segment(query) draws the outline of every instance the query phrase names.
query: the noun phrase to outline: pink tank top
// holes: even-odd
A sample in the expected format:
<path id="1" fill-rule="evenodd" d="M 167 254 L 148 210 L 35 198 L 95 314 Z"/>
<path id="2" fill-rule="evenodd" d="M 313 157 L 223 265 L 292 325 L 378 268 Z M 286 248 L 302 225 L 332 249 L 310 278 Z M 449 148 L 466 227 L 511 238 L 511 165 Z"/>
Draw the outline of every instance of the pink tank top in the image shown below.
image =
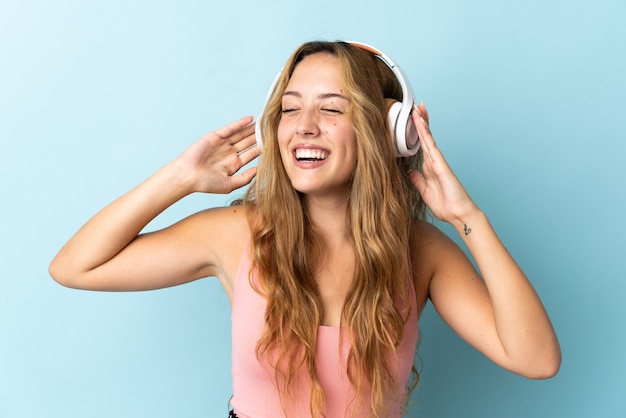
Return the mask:
<path id="1" fill-rule="evenodd" d="M 284 416 L 278 391 L 276 387 L 274 370 L 270 367 L 260 363 L 256 356 L 256 347 L 263 331 L 266 300 L 251 287 L 248 277 L 251 265 L 249 249 L 247 246 L 240 262 L 235 280 L 232 308 L 232 366 L 233 396 L 231 403 L 239 418 L 275 418 Z M 350 345 L 344 336 L 340 346 L 340 329 L 336 327 L 320 326 L 318 332 L 318 343 L 316 360 L 318 377 L 324 390 L 326 401 L 324 413 L 328 417 L 349 417 L 355 402 L 354 390 L 348 379 L 346 365 Z M 405 326 L 404 339 L 397 350 L 398 368 L 398 381 L 405 385 L 408 380 L 413 365 L 418 335 L 418 322 L 415 304 L 411 308 L 410 317 Z M 310 386 L 301 390 L 300 402 L 293 406 L 296 410 L 289 410 L 290 418 L 310 417 Z M 400 404 L 390 405 L 388 417 L 401 417 L 402 413 Z M 363 408 L 354 417 L 369 417 L 369 409 Z M 252 280 L 257 284 L 257 274 L 253 272 Z M 410 286 L 413 291 L 412 298 L 414 302 L 414 286 Z"/>

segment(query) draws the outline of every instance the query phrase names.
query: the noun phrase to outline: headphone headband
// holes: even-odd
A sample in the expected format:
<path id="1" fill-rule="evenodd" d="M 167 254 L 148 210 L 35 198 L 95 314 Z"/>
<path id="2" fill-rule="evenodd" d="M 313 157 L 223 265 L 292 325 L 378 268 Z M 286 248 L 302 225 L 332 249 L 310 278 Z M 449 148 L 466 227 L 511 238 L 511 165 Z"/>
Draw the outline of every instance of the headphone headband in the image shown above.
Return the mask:
<path id="1" fill-rule="evenodd" d="M 395 102 L 388 111 L 388 119 L 392 136 L 396 146 L 398 157 L 407 157 L 416 154 L 420 145 L 418 135 L 411 116 L 414 104 L 414 97 L 412 88 L 408 79 L 399 66 L 395 64 L 393 60 L 379 50 L 370 45 L 358 42 L 350 41 L 344 41 L 358 48 L 369 52 L 377 57 L 393 72 L 401 87 L 403 97 L 401 102 Z M 278 82 L 282 69 L 275 77 L 267 94 L 263 108 L 265 109 Z M 261 112 L 257 119 L 257 127 L 256 131 L 257 145 L 261 150 L 263 149 L 262 136 L 259 127 L 263 116 Z"/>

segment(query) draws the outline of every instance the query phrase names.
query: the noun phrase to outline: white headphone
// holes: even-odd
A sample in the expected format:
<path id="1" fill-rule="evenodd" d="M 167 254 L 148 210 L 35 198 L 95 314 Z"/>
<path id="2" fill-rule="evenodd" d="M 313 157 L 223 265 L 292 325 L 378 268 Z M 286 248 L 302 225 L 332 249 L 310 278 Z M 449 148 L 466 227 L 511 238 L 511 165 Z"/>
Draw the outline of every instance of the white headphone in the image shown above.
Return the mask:
<path id="1" fill-rule="evenodd" d="M 414 97 L 412 89 L 408 79 L 400 68 L 386 55 L 377 49 L 369 45 L 357 42 L 347 41 L 346 42 L 359 48 L 372 53 L 390 68 L 396 77 L 401 86 L 403 99 L 402 102 L 395 101 L 388 110 L 388 119 L 391 131 L 392 139 L 396 145 L 397 153 L 397 157 L 407 157 L 416 154 L 420 145 L 418 134 L 411 116 L 414 104 Z M 255 132 L 257 145 L 262 152 L 263 144 L 261 130 L 259 129 L 263 114 L 261 113 L 257 118 L 256 124 L 257 128 Z M 280 77 L 280 71 L 273 81 L 271 86 L 267 94 L 263 108 L 265 109 Z"/>

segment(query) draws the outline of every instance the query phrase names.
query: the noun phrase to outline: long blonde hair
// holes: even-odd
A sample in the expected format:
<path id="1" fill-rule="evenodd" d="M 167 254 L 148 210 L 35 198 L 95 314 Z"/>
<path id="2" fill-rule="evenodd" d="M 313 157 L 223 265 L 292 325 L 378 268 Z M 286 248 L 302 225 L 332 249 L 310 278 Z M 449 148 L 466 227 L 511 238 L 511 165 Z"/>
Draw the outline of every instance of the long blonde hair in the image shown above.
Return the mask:
<path id="1" fill-rule="evenodd" d="M 311 386 L 311 415 L 323 415 L 325 397 L 316 372 L 317 337 L 323 311 L 314 275 L 323 254 L 322 244 L 313 224 L 309 222 L 305 200 L 291 185 L 279 153 L 276 134 L 281 115 L 281 97 L 296 66 L 309 54 L 324 53 L 338 57 L 342 65 L 345 86 L 351 101 L 351 115 L 356 135 L 357 159 L 346 216 L 348 233 L 354 244 L 356 259 L 353 285 L 342 309 L 341 326 L 348 330 L 350 343 L 347 372 L 356 394 L 362 394 L 367 384 L 371 387 L 371 398 L 362 400 L 368 402 L 373 416 L 382 417 L 390 400 L 406 400 L 408 389 L 395 380 L 395 369 L 391 360 L 404 335 L 404 326 L 415 303 L 410 300 L 412 280 L 407 279 L 410 275 L 408 242 L 412 220 L 424 217 L 424 205 L 406 175 L 407 169 L 419 167 L 420 154 L 410 158 L 397 158 L 386 118 L 386 98 L 402 100 L 402 92 L 398 82 L 389 68 L 371 53 L 344 42 L 308 42 L 297 49 L 287 62 L 265 109 L 261 125 L 264 147 L 258 166 L 257 176 L 243 200 L 250 215 L 253 267 L 258 270 L 260 281 L 255 288 L 266 297 L 265 328 L 257 346 L 257 357 L 274 367 L 284 411 L 288 410 L 294 392 L 290 389 L 297 385 L 302 375 L 308 376 Z"/>

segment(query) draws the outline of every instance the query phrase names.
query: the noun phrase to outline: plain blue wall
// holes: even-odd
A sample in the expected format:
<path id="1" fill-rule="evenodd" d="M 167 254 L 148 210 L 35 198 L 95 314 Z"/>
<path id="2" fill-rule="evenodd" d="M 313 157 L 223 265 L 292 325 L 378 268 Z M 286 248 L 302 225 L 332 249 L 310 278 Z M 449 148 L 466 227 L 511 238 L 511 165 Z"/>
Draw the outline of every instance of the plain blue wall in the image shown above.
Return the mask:
<path id="1" fill-rule="evenodd" d="M 114 294 L 73 291 L 55 284 L 47 274 L 48 263 L 67 238 L 93 213 L 171 159 L 203 133 L 260 109 L 269 83 L 291 51 L 302 42 L 318 38 L 359 40 L 375 45 L 399 62 L 411 79 L 418 98 L 427 102 L 438 144 L 474 198 L 485 211 L 542 296 L 559 335 L 564 355 L 560 375 L 548 381 L 529 381 L 497 368 L 450 332 L 430 307 L 421 320 L 423 375 L 410 416 L 423 417 L 626 417 L 626 328 L 626 277 L 624 263 L 625 168 L 626 8 L 624 0 L 585 2 L 557 1 L 321 1 L 306 3 L 275 1 L 156 1 L 0 0 L 0 194 L 0 418 L 37 417 L 223 417 L 230 392 L 230 305 L 214 278 L 176 288 L 146 293 Z M 160 227 L 200 209 L 227 203 L 232 196 L 193 196 L 172 207 L 150 227 Z"/>

